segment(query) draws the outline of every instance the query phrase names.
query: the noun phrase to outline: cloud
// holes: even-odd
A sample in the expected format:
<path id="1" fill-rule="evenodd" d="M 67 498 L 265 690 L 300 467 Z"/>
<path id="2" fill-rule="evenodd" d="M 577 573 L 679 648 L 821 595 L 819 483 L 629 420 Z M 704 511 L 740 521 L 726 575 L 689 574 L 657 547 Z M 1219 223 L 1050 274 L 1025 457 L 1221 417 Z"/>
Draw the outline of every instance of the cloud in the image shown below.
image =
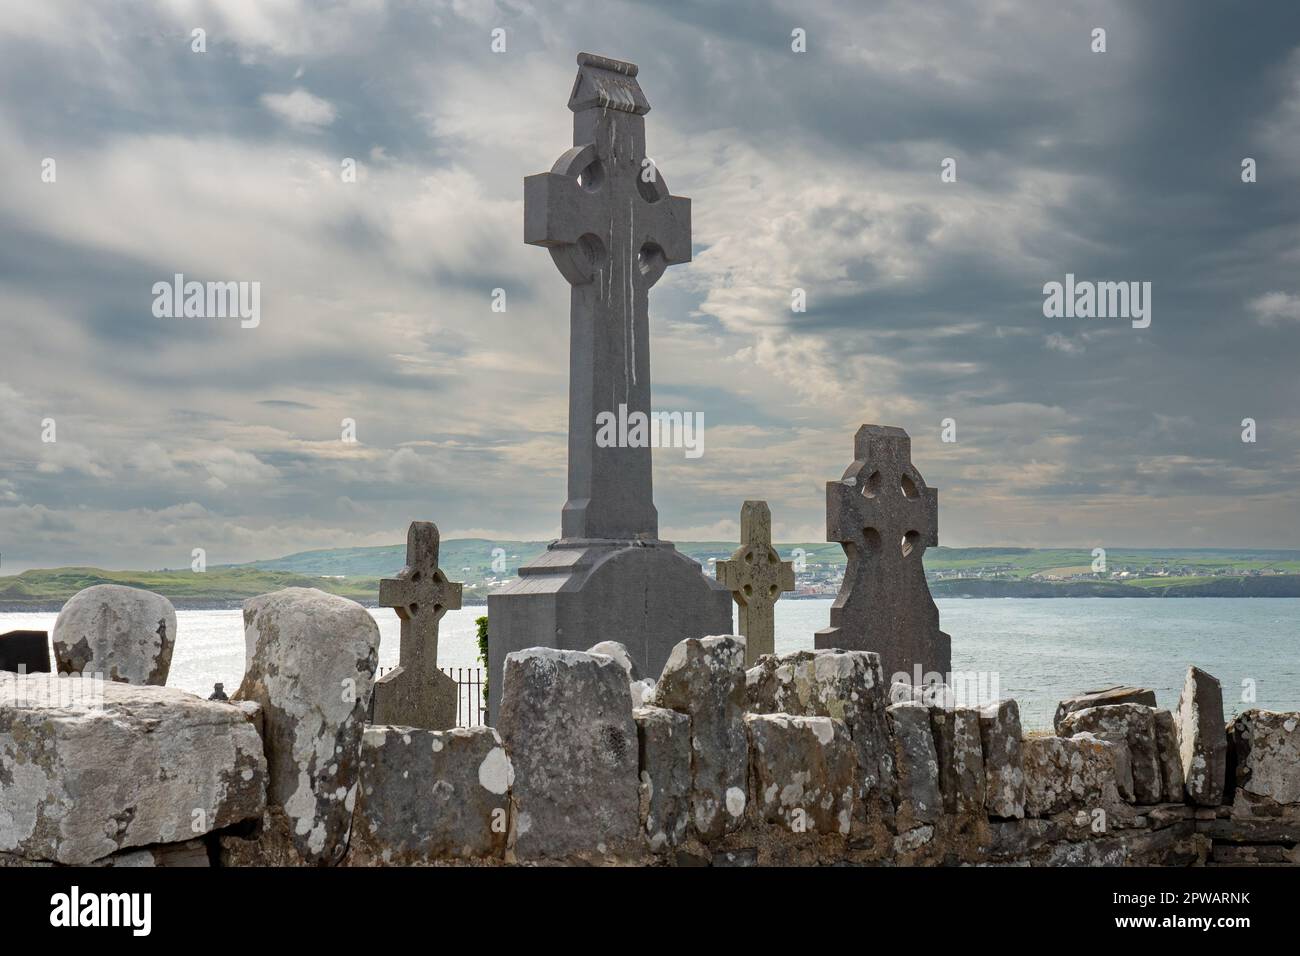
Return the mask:
<path id="1" fill-rule="evenodd" d="M 1085 348 L 1083 344 L 1059 333 L 1050 333 L 1044 339 L 1044 344 L 1046 348 L 1066 354 L 1077 354 L 1083 352 Z"/>
<path id="2" fill-rule="evenodd" d="M 1282 322 L 1293 321 L 1300 321 L 1300 295 L 1278 291 L 1270 291 L 1247 302 L 1247 307 L 1256 314 L 1261 323 L 1267 325 L 1276 325 Z"/>
<path id="3" fill-rule="evenodd" d="M 335 107 L 328 101 L 312 94 L 301 87 L 286 94 L 270 93 L 262 95 L 261 100 L 264 107 L 291 126 L 301 129 L 314 130 L 328 126 L 333 123 L 337 115 Z"/>

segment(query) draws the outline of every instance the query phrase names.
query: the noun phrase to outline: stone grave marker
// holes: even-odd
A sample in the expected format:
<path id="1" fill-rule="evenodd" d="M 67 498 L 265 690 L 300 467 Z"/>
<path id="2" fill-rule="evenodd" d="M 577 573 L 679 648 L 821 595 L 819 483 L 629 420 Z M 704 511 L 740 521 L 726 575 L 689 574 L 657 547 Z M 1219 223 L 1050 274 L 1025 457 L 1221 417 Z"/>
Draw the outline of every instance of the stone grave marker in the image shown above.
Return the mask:
<path id="1" fill-rule="evenodd" d="M 636 65 L 582 52 L 568 107 L 574 112 L 574 142 L 549 171 L 525 178 L 525 242 L 546 248 L 571 289 L 568 474 L 568 499 L 562 511 L 561 536 L 542 556 L 519 569 L 520 578 L 489 596 L 491 681 L 498 688 L 507 654 L 537 645 L 580 651 L 608 638 L 623 642 L 642 673 L 659 675 L 672 647 L 685 638 L 731 633 L 730 592 L 704 575 L 698 565 L 658 537 L 657 512 L 653 502 L 651 448 L 610 445 L 597 441 L 598 417 L 604 412 L 619 418 L 651 412 L 648 292 L 669 266 L 691 260 L 690 200 L 670 194 L 661 174 L 646 155 L 644 116 L 650 107 L 638 83 Z M 495 720 L 499 695 L 493 693 L 489 703 Z"/>
<path id="2" fill-rule="evenodd" d="M 448 610 L 461 608 L 462 584 L 449 582 L 438 565 L 440 536 L 436 524 L 416 520 L 408 528 L 407 563 L 395 578 L 380 580 L 379 604 L 395 609 L 401 621 L 399 665 L 375 682 L 373 723 L 408 726 L 434 730 L 447 729 L 456 726 L 458 689 L 455 680 L 437 668 L 437 657 L 439 621 Z"/>
<path id="3" fill-rule="evenodd" d="M 771 543 L 771 513 L 766 501 L 750 500 L 744 502 L 741 511 L 741 544 L 729 559 L 717 562 L 715 569 L 718 581 L 728 587 L 739 609 L 739 633 L 746 638 L 746 667 L 752 666 L 760 655 L 775 653 L 774 638 L 774 607 L 782 592 L 794 590 L 795 580 L 792 562 L 782 561 Z"/>
<path id="4" fill-rule="evenodd" d="M 831 610 L 831 626 L 815 633 L 815 647 L 875 651 L 880 655 L 884 675 L 889 683 L 900 673 L 917 686 L 926 674 L 939 673 L 945 681 L 951 670 L 950 637 L 939 629 L 939 615 L 925 579 L 922 558 L 926 547 L 937 546 L 937 489 L 929 488 L 911 461 L 910 438 L 902 428 L 863 424 L 855 436 L 855 458 L 838 481 L 827 482 L 827 540 L 843 545 L 848 561 L 843 584 Z"/>

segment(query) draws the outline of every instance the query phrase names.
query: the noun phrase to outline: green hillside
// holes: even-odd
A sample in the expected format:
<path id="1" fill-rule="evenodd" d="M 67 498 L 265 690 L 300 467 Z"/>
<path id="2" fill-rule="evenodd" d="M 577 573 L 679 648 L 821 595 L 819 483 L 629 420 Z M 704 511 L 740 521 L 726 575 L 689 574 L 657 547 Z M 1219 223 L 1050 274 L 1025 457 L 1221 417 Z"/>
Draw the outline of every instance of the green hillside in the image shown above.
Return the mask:
<path id="1" fill-rule="evenodd" d="M 1108 549 L 1106 575 L 1092 572 L 1092 549 L 939 548 L 926 551 L 923 562 L 935 597 L 1188 596 L 1300 596 L 1300 551 L 1241 549 Z M 395 574 L 404 565 L 405 545 L 308 551 L 242 565 L 214 566 L 201 573 L 186 570 L 112 571 L 82 567 L 31 570 L 0 578 L 0 607 L 57 605 L 84 587 L 105 582 L 140 587 L 162 593 L 181 606 L 238 602 L 261 593 L 292 586 L 315 587 L 366 603 L 377 601 L 378 579 Z M 452 539 L 441 542 L 441 566 L 451 580 L 463 582 L 465 604 L 483 604 L 491 591 L 516 575 L 518 567 L 544 552 L 548 541 Z M 789 560 L 801 548 L 806 565 L 797 577 L 805 596 L 833 595 L 846 562 L 840 545 L 819 542 L 776 545 L 782 557 Z M 729 557 L 735 546 L 733 542 L 679 542 L 677 548 L 709 570 L 709 560 Z"/>
<path id="2" fill-rule="evenodd" d="M 99 584 L 114 584 L 144 588 L 162 594 L 175 602 L 236 602 L 255 595 L 288 587 L 314 587 L 360 601 L 371 601 L 377 596 L 378 582 L 373 578 L 326 578 L 281 571 L 267 571 L 246 567 L 213 568 L 201 573 L 190 571 L 109 571 L 93 568 L 68 568 L 29 570 L 17 575 L 0 577 L 0 605 L 60 603 L 84 588 Z"/>

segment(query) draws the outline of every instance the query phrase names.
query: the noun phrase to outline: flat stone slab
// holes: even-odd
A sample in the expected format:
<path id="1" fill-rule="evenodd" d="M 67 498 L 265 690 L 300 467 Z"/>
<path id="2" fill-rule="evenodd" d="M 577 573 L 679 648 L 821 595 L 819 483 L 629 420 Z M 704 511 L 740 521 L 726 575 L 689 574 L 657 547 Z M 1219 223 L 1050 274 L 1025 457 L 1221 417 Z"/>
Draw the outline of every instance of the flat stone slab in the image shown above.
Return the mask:
<path id="1" fill-rule="evenodd" d="M 639 824 L 638 738 L 626 671 L 610 656 L 538 647 L 512 653 L 506 658 L 499 730 L 514 768 L 515 833 L 513 849 L 517 859 L 585 860 L 598 861 L 640 851 Z"/>
<path id="2" fill-rule="evenodd" d="M 58 672 L 68 674 L 101 674 L 106 680 L 136 684 L 164 685 L 169 671 L 176 635 L 176 617 L 173 605 L 166 597 L 143 589 L 105 584 L 83 589 L 65 603 L 56 620 L 52 634 L 52 643 Z"/>
<path id="3" fill-rule="evenodd" d="M 914 700 L 891 705 L 887 710 L 893 739 L 898 786 L 897 795 L 897 825 L 900 832 L 924 824 L 937 822 L 943 814 L 943 802 L 940 787 L 938 758 L 931 729 L 929 708 Z"/>
<path id="4" fill-rule="evenodd" d="M 128 848 L 187 841 L 208 832 L 262 815 L 268 770 L 257 729 L 245 711 L 234 705 L 207 701 L 181 690 L 50 675 L 19 676 L 0 672 L 0 853 L 81 866 Z"/>
<path id="5" fill-rule="evenodd" d="M 1216 678 L 1194 666 L 1189 666 L 1175 716 L 1186 792 L 1189 801 L 1199 806 L 1217 806 L 1223 802 L 1227 771 L 1227 741 L 1221 687 Z"/>
<path id="6" fill-rule="evenodd" d="M 436 731 L 411 727 L 369 726 L 364 732 L 361 754 L 361 787 L 352 839 L 352 858 L 365 858 L 381 864 L 408 865 L 431 863 L 441 859 L 500 858 L 505 852 L 509 831 L 510 790 L 515 773 L 496 729 L 481 727 Z"/>
<path id="7" fill-rule="evenodd" d="M 347 849 L 359 777 L 361 740 L 378 657 L 379 630 L 372 616 L 358 603 L 314 589 L 290 588 L 248 599 L 243 606 L 247 668 L 235 700 L 256 702 L 261 707 L 270 781 L 268 802 L 285 812 L 294 849 L 303 862 L 319 866 L 340 863 Z"/>
<path id="8" fill-rule="evenodd" d="M 1060 735 L 1060 726 L 1061 722 L 1067 714 L 1091 707 L 1125 703 L 1133 703 L 1142 704 L 1153 708 L 1157 706 L 1155 693 L 1152 689 L 1121 685 L 1116 685 L 1111 687 L 1086 692 L 1060 701 L 1056 710 L 1053 723 L 1055 732 Z"/>
<path id="9" fill-rule="evenodd" d="M 792 833 L 839 834 L 846 837 L 850 832 L 856 791 L 856 755 L 845 723 L 828 717 L 793 716 L 785 714 L 750 714 L 744 719 L 750 742 L 753 796 L 752 817 L 759 822 L 778 825 Z"/>
<path id="10" fill-rule="evenodd" d="M 1007 699 L 988 704 L 980 710 L 980 727 L 986 783 L 985 806 L 990 818 L 1017 819 L 1024 816 L 1026 795 L 1022 745 L 1022 732 L 1017 701 Z"/>
<path id="11" fill-rule="evenodd" d="M 1161 775 L 1163 798 L 1165 802 L 1182 803 L 1185 798 L 1185 784 L 1179 748 L 1176 720 L 1171 712 L 1165 709 L 1157 709 L 1154 713 L 1156 736 Z"/>
<path id="12" fill-rule="evenodd" d="M 634 709 L 633 714 L 637 726 L 640 775 L 640 821 L 651 851 L 655 853 L 666 852 L 681 844 L 688 836 L 690 817 L 691 777 L 692 754 L 689 716 L 664 708 L 643 706 Z"/>
<path id="13" fill-rule="evenodd" d="M 985 794 L 987 784 L 984 768 L 978 709 L 934 706 L 928 708 L 939 768 L 939 779 L 945 813 L 962 815 L 978 815 L 983 813 Z"/>

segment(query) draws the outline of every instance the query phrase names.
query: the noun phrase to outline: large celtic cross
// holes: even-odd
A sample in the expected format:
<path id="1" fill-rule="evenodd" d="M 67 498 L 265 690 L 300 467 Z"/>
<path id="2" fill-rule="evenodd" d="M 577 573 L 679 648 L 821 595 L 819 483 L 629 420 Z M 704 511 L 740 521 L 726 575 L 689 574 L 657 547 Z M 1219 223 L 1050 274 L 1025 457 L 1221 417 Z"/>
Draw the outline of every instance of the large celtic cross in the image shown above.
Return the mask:
<path id="1" fill-rule="evenodd" d="M 650 412 L 648 292 L 668 266 L 691 260 L 690 199 L 672 196 L 645 150 L 644 116 L 650 108 L 636 80 L 636 65 L 583 53 L 578 56 L 579 73 L 568 105 L 574 114 L 574 145 L 547 172 L 525 178 L 525 242 L 548 248 L 557 267 L 571 285 L 571 313 L 568 496 L 561 521 L 565 539 L 656 539 L 658 534 L 649 447 L 602 447 L 595 441 L 599 413 Z"/>

